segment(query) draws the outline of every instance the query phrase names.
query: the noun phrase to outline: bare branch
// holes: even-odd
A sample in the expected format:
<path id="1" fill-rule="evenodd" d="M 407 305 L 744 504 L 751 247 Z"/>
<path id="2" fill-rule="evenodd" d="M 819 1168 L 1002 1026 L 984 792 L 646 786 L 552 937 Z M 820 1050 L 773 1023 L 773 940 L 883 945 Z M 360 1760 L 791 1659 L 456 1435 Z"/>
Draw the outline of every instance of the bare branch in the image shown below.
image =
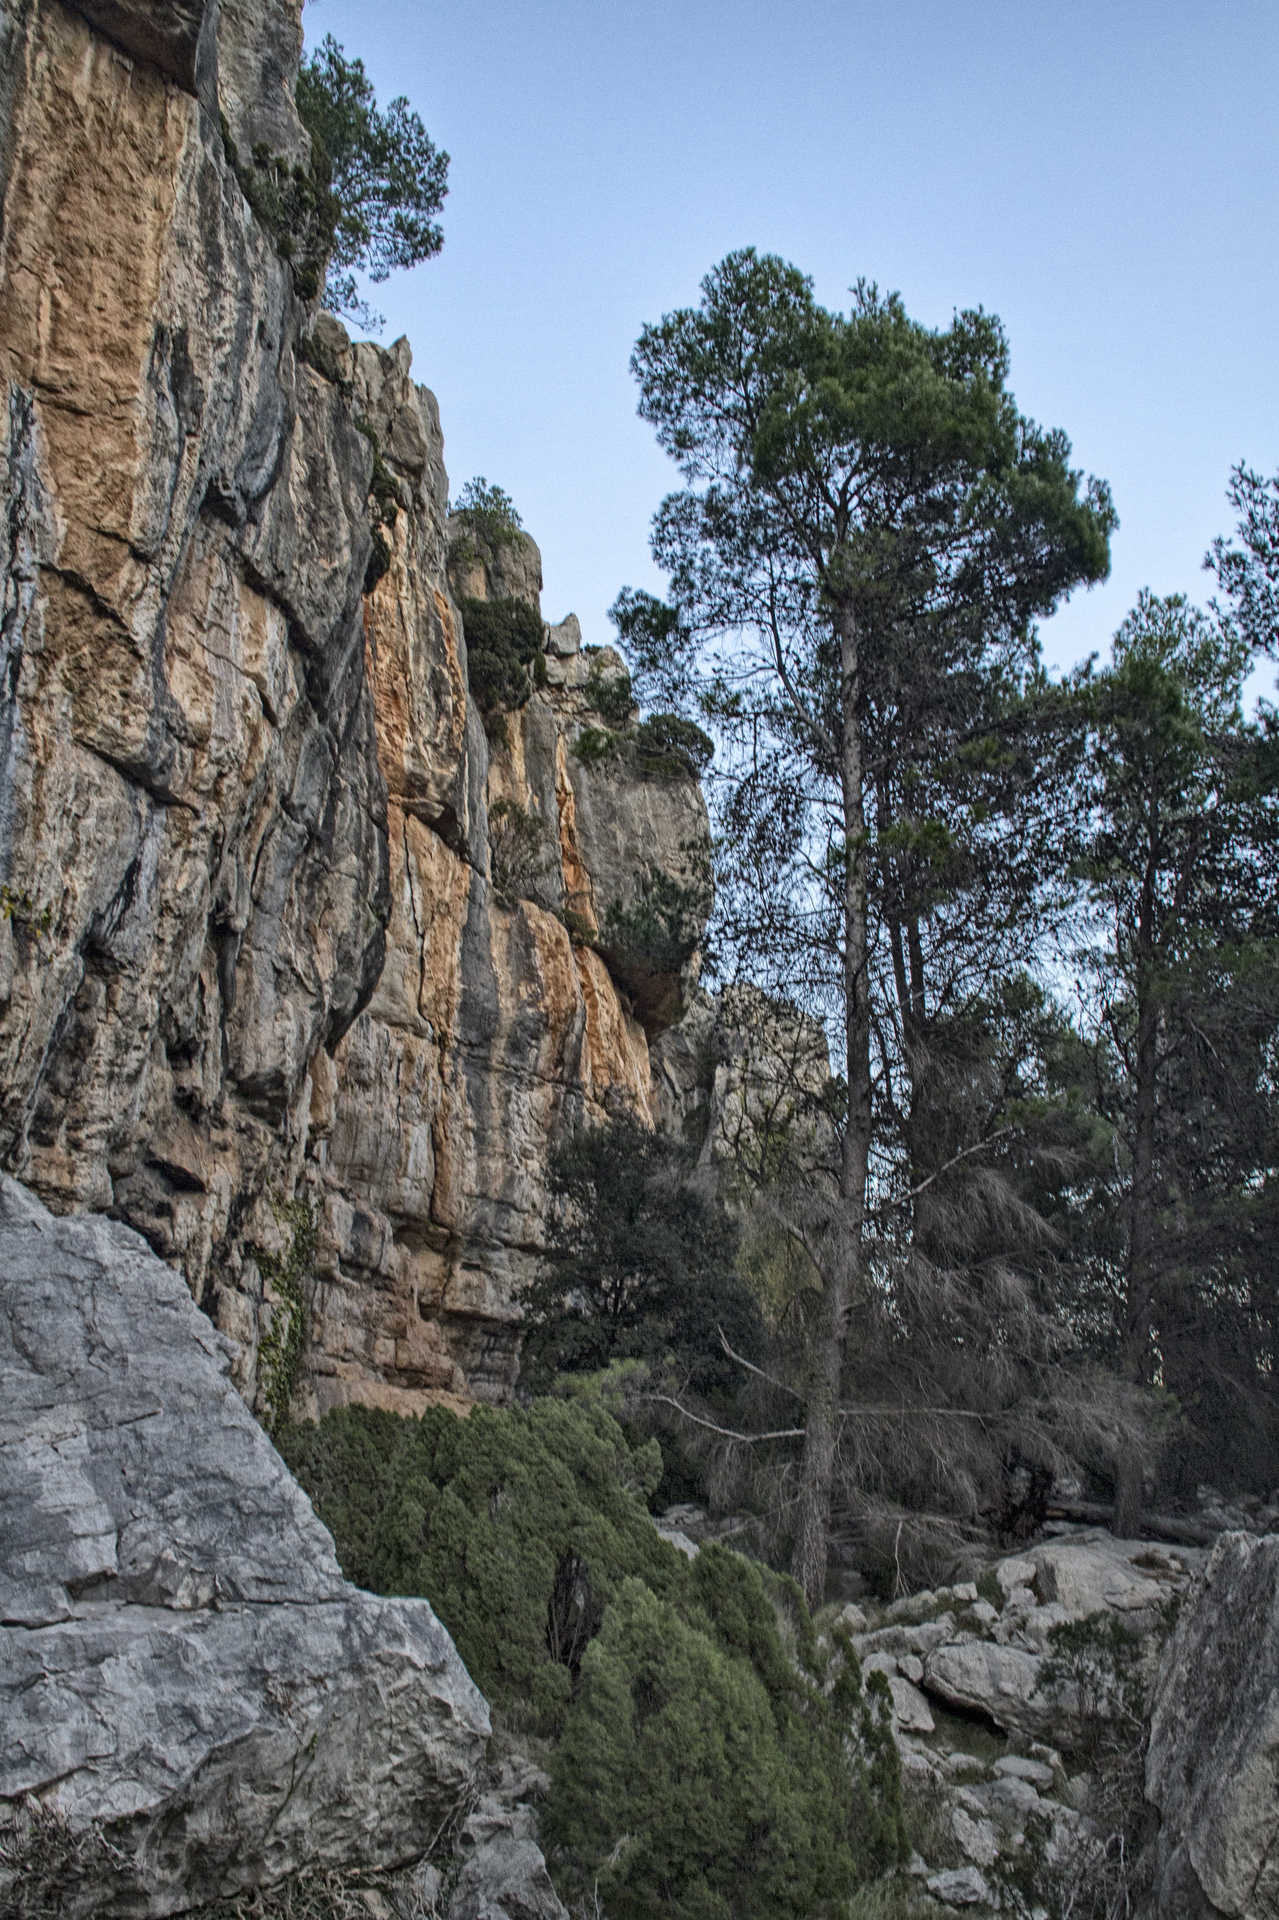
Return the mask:
<path id="1" fill-rule="evenodd" d="M 801 1393 L 749 1361 L 733 1349 L 721 1327 L 717 1327 L 721 1347 L 727 1356 L 746 1371 L 761 1379 L 776 1389 L 802 1402 L 803 1397 Z"/>
<path id="2" fill-rule="evenodd" d="M 647 1392 L 642 1397 L 647 1400 L 668 1405 L 691 1423 L 738 1443 L 750 1445 L 785 1439 L 803 1439 L 805 1431 L 802 1427 L 754 1434 L 743 1434 L 722 1426 L 694 1413 L 673 1397 L 659 1392 Z"/>
<path id="3" fill-rule="evenodd" d="M 979 1140 L 957 1151 L 922 1181 L 899 1198 L 867 1211 L 877 1216 L 901 1208 L 921 1194 L 955 1165 L 987 1149 L 998 1139 L 1015 1131 L 1011 1125 L 1005 1125 Z"/>

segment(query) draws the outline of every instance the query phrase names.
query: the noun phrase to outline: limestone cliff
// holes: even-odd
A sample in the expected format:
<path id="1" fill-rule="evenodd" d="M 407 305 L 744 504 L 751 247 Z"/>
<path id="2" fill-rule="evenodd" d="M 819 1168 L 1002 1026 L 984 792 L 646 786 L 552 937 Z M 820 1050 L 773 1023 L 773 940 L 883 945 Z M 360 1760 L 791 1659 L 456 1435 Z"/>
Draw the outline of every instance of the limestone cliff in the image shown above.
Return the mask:
<path id="1" fill-rule="evenodd" d="M 309 1336 L 299 1404 L 323 1408 L 354 1397 L 412 1408 L 427 1394 L 500 1395 L 516 1371 L 517 1288 L 541 1242 L 548 1155 L 560 1127 L 616 1098 L 650 1111 L 649 1040 L 681 1010 L 690 942 L 646 953 L 641 932 L 654 873 L 693 898 L 707 827 L 696 779 L 613 744 L 591 703 L 614 660 L 580 652 L 575 621 L 548 630 L 536 691 L 488 737 L 469 689 L 465 630 L 456 597 L 537 596 L 541 570 L 531 541 L 500 555 L 456 552 L 436 401 L 411 379 L 408 346 L 355 345 L 308 301 L 308 268 L 266 189 L 308 161 L 290 93 L 300 48 L 300 1 L 0 0 L 0 375 L 4 381 L 0 765 L 0 1159 L 58 1211 L 101 1208 L 142 1231 L 236 1344 L 238 1382 L 252 1399 L 279 1393 L 279 1358 L 305 1308 Z"/>

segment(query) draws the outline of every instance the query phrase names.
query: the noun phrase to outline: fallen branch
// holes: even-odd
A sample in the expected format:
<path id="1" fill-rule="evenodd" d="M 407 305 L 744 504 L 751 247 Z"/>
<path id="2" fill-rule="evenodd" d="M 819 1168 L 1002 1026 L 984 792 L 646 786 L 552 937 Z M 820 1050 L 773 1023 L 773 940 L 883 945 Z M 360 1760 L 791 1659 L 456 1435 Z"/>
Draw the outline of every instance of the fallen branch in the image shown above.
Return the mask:
<path id="1" fill-rule="evenodd" d="M 1143 1517 L 1140 1528 L 1141 1537 L 1157 1541 L 1165 1540 L 1191 1546 L 1212 1546 L 1219 1536 L 1220 1530 L 1201 1523 L 1169 1515 L 1151 1514 Z M 1113 1505 L 1093 1502 L 1053 1502 L 1045 1510 L 1046 1519 L 1111 1528 L 1114 1511 Z"/>

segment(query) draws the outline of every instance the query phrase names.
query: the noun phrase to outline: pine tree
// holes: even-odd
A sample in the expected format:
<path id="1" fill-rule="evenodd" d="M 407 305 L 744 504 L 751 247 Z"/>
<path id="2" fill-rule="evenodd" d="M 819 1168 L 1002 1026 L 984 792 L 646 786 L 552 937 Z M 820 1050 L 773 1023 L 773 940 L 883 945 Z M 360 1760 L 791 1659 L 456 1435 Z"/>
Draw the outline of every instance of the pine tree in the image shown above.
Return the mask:
<path id="1" fill-rule="evenodd" d="M 670 576 L 669 605 L 624 593 L 618 623 L 649 683 L 696 703 L 723 736 L 755 838 L 740 844 L 761 885 L 754 924 L 737 930 L 757 970 L 822 1006 L 844 1064 L 845 1106 L 832 1202 L 817 1237 L 822 1287 L 804 1388 L 805 1438 L 792 1565 L 807 1595 L 819 1600 L 824 1585 L 842 1370 L 851 1313 L 869 1297 L 867 1206 L 878 1127 L 873 1051 L 883 878 L 895 845 L 906 845 L 927 874 L 941 874 L 948 823 L 929 810 L 928 779 L 984 727 L 992 687 L 1018 685 L 1034 665 L 1034 622 L 1076 584 L 1105 576 L 1113 514 L 1107 489 L 1070 469 L 1068 441 L 1022 417 L 1007 389 L 1008 349 L 999 321 L 980 311 L 957 314 L 950 329 L 934 332 L 909 319 L 899 299 L 859 283 L 847 316 L 821 308 L 806 277 L 778 259 L 748 250 L 730 256 L 704 280 L 702 302 L 644 330 L 633 357 L 642 413 L 679 466 L 687 487 L 664 502 L 655 520 L 654 555 Z"/>

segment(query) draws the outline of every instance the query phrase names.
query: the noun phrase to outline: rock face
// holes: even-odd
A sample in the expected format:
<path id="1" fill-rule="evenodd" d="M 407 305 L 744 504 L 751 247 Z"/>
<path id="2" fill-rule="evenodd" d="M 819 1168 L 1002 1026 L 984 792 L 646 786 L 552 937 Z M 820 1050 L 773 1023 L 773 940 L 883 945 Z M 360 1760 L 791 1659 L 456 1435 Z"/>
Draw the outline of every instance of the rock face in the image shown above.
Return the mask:
<path id="1" fill-rule="evenodd" d="M 1249 1920 L 1279 1911 L 1279 1535 L 1230 1534 L 1220 1540 L 1182 1612 L 1164 1660 L 1155 1697 L 1147 1758 L 1146 1791 L 1160 1815 L 1152 1912 L 1160 1920 Z"/>
<path id="2" fill-rule="evenodd" d="M 591 701 L 621 662 L 583 650 L 572 618 L 550 630 L 538 691 L 490 740 L 470 697 L 460 596 L 539 598 L 540 558 L 526 539 L 448 574 L 451 528 L 436 401 L 411 379 L 408 348 L 358 345 L 301 299 L 249 153 L 304 165 L 308 149 L 289 91 L 300 47 L 300 0 L 189 0 L 161 9 L 126 0 L 0 0 L 0 370 L 7 406 L 0 446 L 0 1161 L 60 1212 L 94 1207 L 129 1222 L 170 1262 L 236 1346 L 236 1380 L 251 1401 L 316 1410 L 357 1398 L 412 1410 L 432 1395 L 502 1396 L 515 1376 L 519 1289 L 541 1242 L 549 1154 L 562 1127 L 615 1101 L 651 1113 L 650 1041 L 681 1012 L 698 915 L 672 933 L 657 908 L 694 897 L 708 830 L 696 780 L 643 765 L 624 743 L 593 760 L 576 750 L 585 732 L 610 740 Z M 293 1313 L 306 1315 L 307 1353 L 296 1381 L 271 1370 Z M 300 1297 L 282 1295 L 279 1275 L 305 1245 Z"/>
<path id="3" fill-rule="evenodd" d="M 329 1538 L 229 1381 L 229 1347 L 193 1304 L 180 1276 L 126 1227 L 93 1216 L 58 1220 L 8 1178 L 0 1177 L 0 1792 L 0 1809 L 30 1796 L 54 1799 L 75 1830 L 94 1822 L 106 1843 L 66 1913 L 160 1914 L 277 1879 L 305 1865 L 391 1865 L 414 1858 L 471 1793 L 488 1733 L 487 1708 L 427 1603 L 360 1594 L 342 1580 Z"/>

